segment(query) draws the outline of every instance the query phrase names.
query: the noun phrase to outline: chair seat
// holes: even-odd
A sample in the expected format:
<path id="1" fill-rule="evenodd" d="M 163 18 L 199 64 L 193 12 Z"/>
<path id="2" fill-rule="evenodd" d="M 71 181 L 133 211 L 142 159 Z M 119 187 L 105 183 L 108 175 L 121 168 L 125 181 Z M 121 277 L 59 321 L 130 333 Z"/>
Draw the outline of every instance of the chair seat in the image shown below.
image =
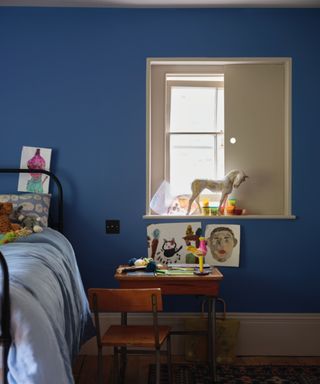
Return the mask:
<path id="1" fill-rule="evenodd" d="M 113 325 L 108 328 L 101 341 L 103 346 L 120 346 L 152 348 L 155 347 L 155 335 L 153 326 L 129 326 Z M 159 326 L 159 344 L 161 345 L 169 334 L 171 328 L 167 326 Z"/>

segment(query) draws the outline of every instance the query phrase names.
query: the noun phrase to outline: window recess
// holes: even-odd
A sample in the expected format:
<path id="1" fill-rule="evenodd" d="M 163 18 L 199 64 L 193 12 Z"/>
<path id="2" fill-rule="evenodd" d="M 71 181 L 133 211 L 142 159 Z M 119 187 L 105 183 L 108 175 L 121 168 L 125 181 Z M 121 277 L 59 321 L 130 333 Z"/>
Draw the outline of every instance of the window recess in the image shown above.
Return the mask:
<path id="1" fill-rule="evenodd" d="M 195 178 L 220 179 L 232 169 L 242 169 L 250 178 L 231 194 L 247 212 L 246 218 L 253 217 L 287 218 L 292 217 L 291 210 L 291 58 L 209 59 L 193 59 L 148 59 L 147 68 L 147 186 L 146 213 L 147 217 L 156 214 L 150 207 L 150 202 L 163 183 L 170 184 L 170 192 L 173 196 L 184 195 L 188 196 L 191 192 L 190 185 Z M 201 197 L 219 200 L 220 195 L 207 192 Z"/>

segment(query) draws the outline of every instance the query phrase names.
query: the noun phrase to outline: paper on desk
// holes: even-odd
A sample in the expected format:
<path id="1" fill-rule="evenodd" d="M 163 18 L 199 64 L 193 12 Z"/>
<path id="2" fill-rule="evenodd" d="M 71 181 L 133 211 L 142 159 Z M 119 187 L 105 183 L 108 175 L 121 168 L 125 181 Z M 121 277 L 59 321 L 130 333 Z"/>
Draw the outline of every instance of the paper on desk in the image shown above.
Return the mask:
<path id="1" fill-rule="evenodd" d="M 128 271 L 126 274 L 129 276 L 154 276 L 155 274 L 154 272 L 140 271 Z"/>

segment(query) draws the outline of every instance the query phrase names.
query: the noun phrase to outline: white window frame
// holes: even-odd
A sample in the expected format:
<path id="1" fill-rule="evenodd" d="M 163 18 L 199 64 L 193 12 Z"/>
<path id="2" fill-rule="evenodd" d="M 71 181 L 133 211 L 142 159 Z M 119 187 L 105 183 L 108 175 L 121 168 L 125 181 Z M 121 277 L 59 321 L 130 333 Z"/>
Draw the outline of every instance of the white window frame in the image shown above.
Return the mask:
<path id="1" fill-rule="evenodd" d="M 145 218 L 149 218 L 182 219 L 191 218 L 212 219 L 210 216 L 167 216 L 154 215 L 151 213 L 149 205 L 154 191 L 151 186 L 155 161 L 152 160 L 152 135 L 159 130 L 154 127 L 151 113 L 153 113 L 152 106 L 152 86 L 154 86 L 153 69 L 165 66 L 170 66 L 170 74 L 172 66 L 176 66 L 178 73 L 182 73 L 181 70 L 185 65 L 189 70 L 194 67 L 193 73 L 200 73 L 196 68 L 203 67 L 204 72 L 207 72 L 206 68 L 209 66 L 215 66 L 215 73 L 218 73 L 220 69 L 231 64 L 278 64 L 283 65 L 284 71 L 284 111 L 283 134 L 284 138 L 283 143 L 283 167 L 284 171 L 283 180 L 283 192 L 284 198 L 283 211 L 279 214 L 253 214 L 238 216 L 237 219 L 264 218 L 294 219 L 295 217 L 291 211 L 291 111 L 291 58 L 206 58 L 147 58 L 147 111 L 147 131 L 146 135 L 147 141 L 147 154 L 146 213 Z M 162 168 L 162 179 L 165 178 L 167 166 L 164 157 L 162 164 L 157 165 Z M 163 149 L 165 146 L 165 140 L 166 121 L 164 120 L 161 126 L 163 138 Z M 163 106 L 167 104 L 165 86 L 160 92 L 160 98 L 163 98 Z M 230 219 L 230 216 L 218 216 L 214 219 Z M 163 112 L 164 117 L 165 119 L 165 110 Z M 229 140 L 226 136 L 225 140 Z M 158 110 L 157 114 L 160 116 Z"/>

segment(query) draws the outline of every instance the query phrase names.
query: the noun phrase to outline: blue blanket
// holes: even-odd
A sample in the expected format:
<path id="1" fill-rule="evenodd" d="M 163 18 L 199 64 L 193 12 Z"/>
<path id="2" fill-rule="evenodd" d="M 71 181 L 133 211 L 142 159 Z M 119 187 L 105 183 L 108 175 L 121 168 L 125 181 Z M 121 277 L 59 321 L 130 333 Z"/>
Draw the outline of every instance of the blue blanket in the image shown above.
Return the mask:
<path id="1" fill-rule="evenodd" d="M 8 380 L 10 384 L 67 384 L 74 383 L 72 372 L 72 362 L 84 342 L 94 335 L 94 331 L 87 300 L 72 247 L 67 239 L 60 233 L 47 227 L 42 233 L 34 234 L 20 239 L 16 242 L 0 246 L 0 250 L 4 255 L 8 265 L 10 278 L 11 316 L 11 330 L 13 341 L 8 358 Z"/>

